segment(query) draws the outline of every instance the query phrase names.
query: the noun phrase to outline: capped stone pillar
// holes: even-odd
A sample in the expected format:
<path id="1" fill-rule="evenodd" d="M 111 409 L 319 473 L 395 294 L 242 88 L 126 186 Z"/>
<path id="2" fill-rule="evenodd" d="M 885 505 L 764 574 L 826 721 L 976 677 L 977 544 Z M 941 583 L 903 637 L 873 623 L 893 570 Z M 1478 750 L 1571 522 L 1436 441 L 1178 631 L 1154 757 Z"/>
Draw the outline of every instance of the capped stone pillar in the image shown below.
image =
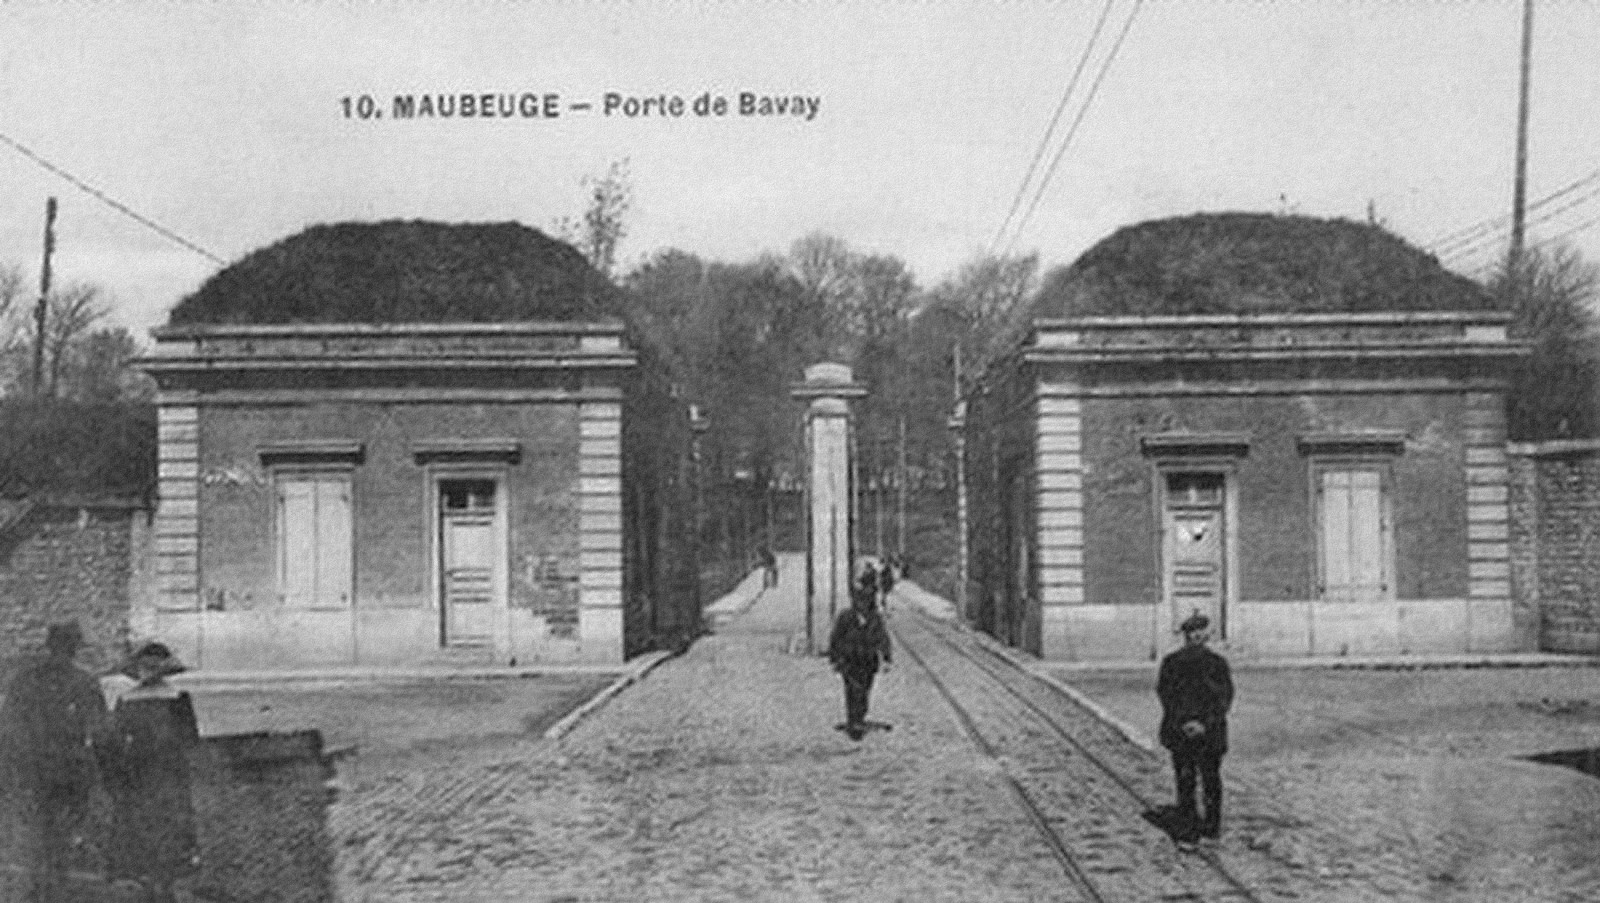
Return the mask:
<path id="1" fill-rule="evenodd" d="M 805 625 L 808 651 L 815 655 L 824 652 L 834 614 L 849 605 L 852 553 L 851 539 L 855 513 L 853 505 L 851 419 L 849 400 L 866 396 L 865 388 L 854 382 L 849 366 L 823 362 L 806 368 L 804 381 L 793 386 L 792 396 L 809 402 L 805 425 L 805 441 L 807 460 L 807 603 Z"/>

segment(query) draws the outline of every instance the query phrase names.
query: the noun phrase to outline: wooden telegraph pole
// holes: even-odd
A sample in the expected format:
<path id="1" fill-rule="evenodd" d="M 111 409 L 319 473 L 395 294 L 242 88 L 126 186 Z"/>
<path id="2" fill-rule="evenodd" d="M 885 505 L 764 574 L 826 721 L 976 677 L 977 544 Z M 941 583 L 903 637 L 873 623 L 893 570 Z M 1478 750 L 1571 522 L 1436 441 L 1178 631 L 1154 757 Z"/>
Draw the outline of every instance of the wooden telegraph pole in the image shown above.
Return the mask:
<path id="1" fill-rule="evenodd" d="M 1521 43 L 1520 75 L 1511 238 L 1508 253 L 1508 286 L 1515 292 L 1525 239 L 1525 217 L 1527 154 L 1531 57 L 1531 38 L 1533 14 L 1533 0 L 1524 0 Z"/>
<path id="2" fill-rule="evenodd" d="M 40 284 L 40 292 L 35 312 L 35 331 L 30 388 L 32 396 L 39 397 L 43 392 L 43 367 L 45 338 L 48 314 L 52 256 L 54 247 L 54 237 L 53 228 L 57 211 L 57 200 L 54 196 L 47 198 L 43 256 Z"/>

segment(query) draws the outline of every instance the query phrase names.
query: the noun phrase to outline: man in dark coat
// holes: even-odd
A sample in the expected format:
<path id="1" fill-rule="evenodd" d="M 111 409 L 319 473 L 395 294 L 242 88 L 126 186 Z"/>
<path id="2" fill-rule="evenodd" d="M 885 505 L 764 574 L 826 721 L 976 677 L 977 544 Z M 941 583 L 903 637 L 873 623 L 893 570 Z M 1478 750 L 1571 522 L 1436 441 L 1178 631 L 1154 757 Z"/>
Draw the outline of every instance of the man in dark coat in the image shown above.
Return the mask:
<path id="1" fill-rule="evenodd" d="M 836 618 L 829 642 L 829 658 L 834 668 L 843 677 L 846 711 L 845 731 L 854 740 L 860 740 L 864 733 L 870 691 L 881 662 L 886 670 L 891 663 L 892 649 L 889 635 L 876 606 L 876 587 L 863 580 L 852 588 L 852 606 Z"/>
<path id="2" fill-rule="evenodd" d="M 107 712 L 97 681 L 73 662 L 83 637 L 76 622 L 52 625 L 47 629 L 45 659 L 19 672 L 8 687 L 4 709 L 0 714 L 0 755 L 10 770 L 11 788 L 17 795 L 17 806 L 25 820 L 30 862 L 32 900 L 44 903 L 65 899 L 63 883 L 74 831 L 82 825 L 96 777 L 91 742 L 103 728 Z"/>
<path id="3" fill-rule="evenodd" d="M 1220 836 L 1222 793 L 1220 766 L 1227 749 L 1227 715 L 1234 693 L 1230 669 L 1224 657 L 1206 647 L 1210 636 L 1208 617 L 1197 612 L 1179 626 L 1184 638 L 1183 647 L 1167 655 L 1160 664 L 1157 691 L 1163 710 L 1159 740 L 1171 753 L 1176 779 L 1178 812 L 1185 825 L 1181 842 L 1192 845 L 1195 833 L 1212 839 Z M 1197 776 L 1202 787 L 1205 805 L 1204 819 L 1198 817 L 1195 796 Z"/>
<path id="4" fill-rule="evenodd" d="M 769 546 L 763 545 L 758 550 L 758 559 L 763 571 L 763 588 L 773 588 L 778 586 L 779 576 L 777 560 L 774 552 Z"/>

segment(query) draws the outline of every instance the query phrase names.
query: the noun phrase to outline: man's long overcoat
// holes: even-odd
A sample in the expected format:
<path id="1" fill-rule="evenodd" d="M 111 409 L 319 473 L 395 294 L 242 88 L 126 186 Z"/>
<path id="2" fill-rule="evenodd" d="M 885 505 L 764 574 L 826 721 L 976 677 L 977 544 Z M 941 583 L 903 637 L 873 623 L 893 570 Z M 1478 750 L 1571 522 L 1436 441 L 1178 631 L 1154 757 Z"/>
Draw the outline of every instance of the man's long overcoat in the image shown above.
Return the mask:
<path id="1" fill-rule="evenodd" d="M 1227 728 L 1226 717 L 1234 696 L 1230 668 L 1222 656 L 1203 646 L 1186 646 L 1167 655 L 1160 664 L 1157 688 L 1163 711 L 1159 734 L 1161 744 L 1170 750 L 1184 749 L 1191 752 L 1204 752 L 1221 755 L 1227 751 Z M 1181 725 L 1190 721 L 1198 721 L 1206 728 L 1203 736 L 1192 740 L 1184 736 Z"/>

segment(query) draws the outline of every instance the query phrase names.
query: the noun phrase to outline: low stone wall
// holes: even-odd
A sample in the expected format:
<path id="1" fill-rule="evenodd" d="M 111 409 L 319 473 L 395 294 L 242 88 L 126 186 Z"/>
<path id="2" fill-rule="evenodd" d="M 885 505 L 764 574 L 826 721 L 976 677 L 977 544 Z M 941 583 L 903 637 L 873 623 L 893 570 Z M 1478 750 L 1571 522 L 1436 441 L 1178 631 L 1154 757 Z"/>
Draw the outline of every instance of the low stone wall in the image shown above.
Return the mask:
<path id="1" fill-rule="evenodd" d="M 1600 440 L 1567 440 L 1510 445 L 1511 556 L 1513 587 L 1519 625 L 1537 635 L 1539 649 L 1550 652 L 1600 654 Z"/>
<path id="2" fill-rule="evenodd" d="M 200 899 L 244 903 L 330 903 L 337 899 L 333 879 L 334 851 L 329 841 L 327 823 L 333 792 L 328 784 L 334 773 L 317 731 L 210 736 L 191 754 L 192 801 L 199 846 L 199 871 L 186 881 Z M 98 788 L 93 792 L 87 821 L 81 828 L 85 843 L 75 849 L 70 866 L 72 900 L 129 900 L 108 892 L 106 877 L 108 846 L 114 842 L 110 798 Z M 27 845 L 17 806 L 0 806 L 0 900 L 22 899 Z"/>
<path id="3" fill-rule="evenodd" d="M 93 671 L 110 667 L 120 656 L 128 631 L 129 599 L 141 576 L 143 546 L 149 541 L 148 512 L 136 503 L 116 501 L 73 502 L 48 500 L 5 501 L 5 517 L 0 519 L 0 678 L 8 679 L 17 664 L 40 651 L 48 624 L 75 619 L 83 630 L 87 642 L 78 662 Z"/>

